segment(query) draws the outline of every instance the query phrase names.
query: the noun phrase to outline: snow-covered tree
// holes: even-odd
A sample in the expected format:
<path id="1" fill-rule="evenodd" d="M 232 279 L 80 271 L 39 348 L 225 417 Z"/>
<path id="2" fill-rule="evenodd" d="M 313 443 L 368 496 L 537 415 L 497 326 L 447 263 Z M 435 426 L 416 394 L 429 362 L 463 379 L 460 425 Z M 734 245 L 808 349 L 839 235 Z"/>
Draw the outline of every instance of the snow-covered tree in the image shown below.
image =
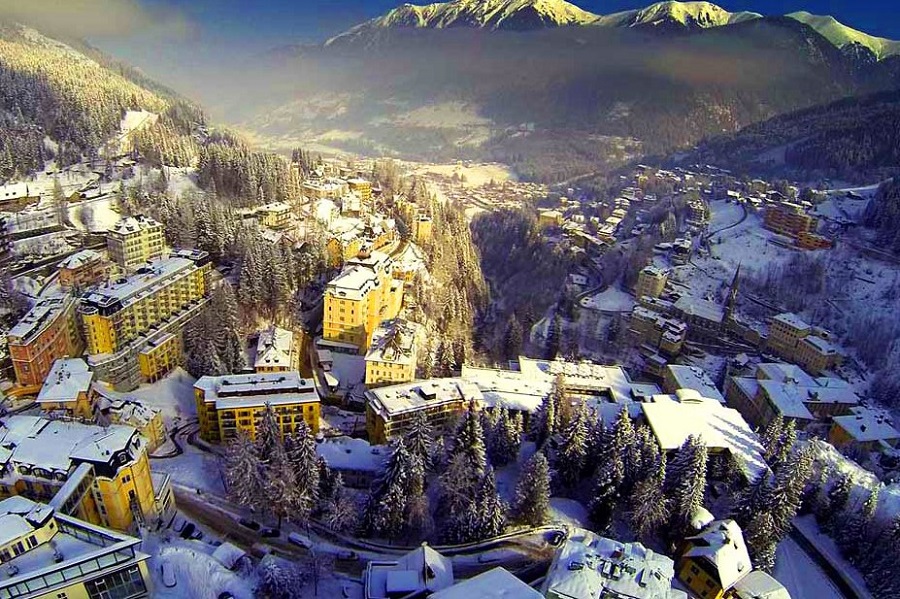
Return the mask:
<path id="1" fill-rule="evenodd" d="M 498 468 L 516 460 L 521 446 L 521 435 L 514 416 L 505 408 L 498 408 L 498 417 L 489 446 L 489 454 L 491 463 Z"/>
<path id="2" fill-rule="evenodd" d="M 229 498 L 237 504 L 247 507 L 261 507 L 264 503 L 262 496 L 264 483 L 259 456 L 255 445 L 245 432 L 240 431 L 235 438 L 227 445 L 224 461 L 225 476 Z"/>
<path id="3" fill-rule="evenodd" d="M 628 488 L 632 485 L 637 475 L 636 468 L 639 457 L 639 449 L 636 444 L 636 435 L 634 427 L 626 407 L 622 407 L 613 425 L 611 433 L 611 452 L 615 457 L 615 467 L 622 470 L 616 474 Z"/>
<path id="4" fill-rule="evenodd" d="M 450 458 L 460 455 L 464 455 L 471 465 L 477 472 L 480 478 L 483 474 L 487 465 L 486 450 L 483 431 L 480 419 L 474 405 L 470 405 L 469 409 L 464 413 L 457 427 L 453 444 L 450 451 Z"/>
<path id="5" fill-rule="evenodd" d="M 283 446 L 283 442 L 281 428 L 278 417 L 272 407 L 268 402 L 265 407 L 256 430 L 256 444 L 258 454 L 263 462 L 267 461 L 276 447 Z"/>
<path id="6" fill-rule="evenodd" d="M 512 511 L 516 520 L 532 527 L 540 526 L 546 523 L 550 516 L 550 473 L 548 461 L 542 452 L 536 452 L 523 467 L 515 492 L 515 499 Z"/>
<path id="7" fill-rule="evenodd" d="M 302 505 L 302 495 L 297 483 L 296 473 L 286 451 L 284 443 L 279 439 L 267 456 L 263 466 L 264 478 L 265 478 L 263 490 L 266 501 L 265 510 L 278 519 L 278 526 L 280 529 L 283 519 L 298 512 L 305 515 Z"/>
<path id="8" fill-rule="evenodd" d="M 769 423 L 763 431 L 760 437 L 760 441 L 763 447 L 764 453 L 764 457 L 768 463 L 771 463 L 772 458 L 776 452 L 777 448 L 780 443 L 785 424 L 783 416 L 777 414 Z"/>
<path id="9" fill-rule="evenodd" d="M 649 468 L 649 474 L 641 480 L 635 484 L 630 500 L 630 510 L 629 515 L 631 526 L 638 538 L 644 542 L 664 524 L 669 518 L 668 502 L 664 492 L 664 488 L 666 473 L 666 457 L 664 453 L 659 453 L 657 457 L 657 464 L 645 467 Z"/>
<path id="10" fill-rule="evenodd" d="M 581 480 L 587 456 L 588 446 L 588 428 L 586 410 L 583 405 L 575 410 L 566 428 L 562 434 L 562 440 L 556 456 L 556 470 L 563 487 L 570 488 L 574 486 Z"/>
<path id="11" fill-rule="evenodd" d="M 404 442 L 409 451 L 421 460 L 426 469 L 431 469 L 432 450 L 434 445 L 434 430 L 425 412 L 420 410 L 414 414 L 410 424 L 409 430 L 405 436 Z"/>
<path id="12" fill-rule="evenodd" d="M 558 395 L 554 392 L 545 397 L 542 401 L 538 408 L 532 415 L 530 422 L 529 436 L 536 444 L 540 450 L 548 440 L 559 431 L 559 414 L 560 408 Z"/>
<path id="13" fill-rule="evenodd" d="M 831 534 L 839 530 L 841 525 L 846 519 L 845 510 L 849 501 L 852 488 L 852 482 L 850 478 L 847 474 L 843 474 L 837 477 L 827 495 L 827 509 L 820 523 L 820 525 L 824 532 Z"/>
<path id="14" fill-rule="evenodd" d="M 864 555 L 873 549 L 871 541 L 875 528 L 875 520 L 879 497 L 879 489 L 875 488 L 870 493 L 860 510 L 854 510 L 850 516 L 843 521 L 837 530 L 839 534 L 835 534 L 835 539 L 843 555 L 853 564 L 858 564 L 860 555 Z"/>
<path id="15" fill-rule="evenodd" d="M 502 533 L 506 525 L 506 507 L 498 493 L 493 469 L 489 465 L 476 491 L 470 513 L 474 516 L 474 520 L 470 523 L 470 528 L 467 532 L 468 540 L 474 541 L 493 537 Z"/>
<path id="16" fill-rule="evenodd" d="M 364 531 L 371 536 L 383 536 L 391 539 L 398 538 L 408 527 L 410 502 L 423 495 L 425 474 L 424 468 L 420 459 L 412 454 L 401 439 L 396 442 L 392 454 L 388 459 L 383 473 L 375 483 L 368 499 L 364 513 L 363 524 Z"/>
<path id="17" fill-rule="evenodd" d="M 354 531 L 359 521 L 358 507 L 352 497 L 344 489 L 342 477 L 339 472 L 335 477 L 334 488 L 327 501 L 323 511 L 323 522 L 332 530 L 341 533 Z"/>
<path id="18" fill-rule="evenodd" d="M 699 437 L 690 435 L 679 449 L 669 465 L 666 477 L 666 495 L 670 499 L 671 511 L 671 519 L 670 534 L 675 538 L 680 538 L 690 531 L 692 522 L 696 514 L 703 505 L 706 484 L 707 448 Z"/>
<path id="19" fill-rule="evenodd" d="M 778 536 L 775 523 L 771 512 L 761 511 L 754 515 L 744 531 L 745 540 L 754 567 L 769 572 L 773 570 L 775 563 L 775 556 L 778 540 Z"/>
<path id="20" fill-rule="evenodd" d="M 293 473 L 296 495 L 296 501 L 294 517 L 296 521 L 304 521 L 315 508 L 319 500 L 320 476 L 321 469 L 315 446 L 315 440 L 311 431 L 305 421 L 300 421 L 295 428 L 294 432 L 288 438 L 285 444 L 287 457 Z"/>
<path id="21" fill-rule="evenodd" d="M 260 561 L 257 571 L 259 581 L 256 596 L 261 599 L 300 599 L 306 595 L 302 589 L 306 581 L 306 577 L 301 569 L 297 565 L 277 557 L 272 554 L 268 554 Z"/>

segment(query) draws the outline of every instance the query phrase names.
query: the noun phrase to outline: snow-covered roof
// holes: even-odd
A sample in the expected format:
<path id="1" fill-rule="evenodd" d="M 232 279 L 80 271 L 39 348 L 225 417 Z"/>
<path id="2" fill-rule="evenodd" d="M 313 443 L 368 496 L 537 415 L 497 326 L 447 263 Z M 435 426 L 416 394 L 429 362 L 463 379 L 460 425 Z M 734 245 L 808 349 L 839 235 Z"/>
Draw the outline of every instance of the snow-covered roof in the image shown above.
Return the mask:
<path id="1" fill-rule="evenodd" d="M 464 365 L 460 377 L 478 386 L 483 396 L 484 404 L 489 407 L 504 407 L 512 410 L 528 412 L 534 412 L 553 389 L 553 380 L 547 376 L 534 379 L 525 376 L 521 371 L 516 371 L 477 367 Z"/>
<path id="2" fill-rule="evenodd" d="M 674 308 L 679 312 L 708 321 L 719 323 L 723 322 L 725 314 L 724 309 L 721 305 L 707 300 L 688 296 L 684 296 L 675 301 Z"/>
<path id="3" fill-rule="evenodd" d="M 772 406 L 776 408 L 777 412 L 786 418 L 802 420 L 816 420 L 804 403 L 804 399 L 808 396 L 806 392 L 807 387 L 800 387 L 791 383 L 783 383 L 767 380 L 758 380 L 757 382 Z"/>
<path id="4" fill-rule="evenodd" d="M 213 558 L 227 568 L 230 569 L 234 568 L 240 560 L 247 556 L 246 552 L 234 545 L 228 542 L 224 542 L 216 548 L 212 555 Z"/>
<path id="5" fill-rule="evenodd" d="M 667 451 L 679 449 L 690 435 L 698 436 L 707 448 L 727 450 L 741 462 L 749 481 L 767 469 L 763 456 L 763 448 L 758 438 L 738 411 L 724 406 L 715 400 L 699 397 L 692 391 L 674 396 L 662 395 L 653 397 L 651 401 L 641 404 L 645 417 L 662 449 Z"/>
<path id="6" fill-rule="evenodd" d="M 900 432 L 894 426 L 893 420 L 888 412 L 864 407 L 857 407 L 852 409 L 852 414 L 832 417 L 834 424 L 844 430 L 854 441 L 861 442 L 884 441 L 895 441 L 900 439 Z"/>
<path id="7" fill-rule="evenodd" d="M 274 202 L 259 207 L 257 210 L 261 212 L 270 212 L 274 213 L 287 212 L 292 209 L 291 205 L 285 202 Z"/>
<path id="8" fill-rule="evenodd" d="M 10 201 L 31 196 L 30 195 L 29 188 L 27 184 L 23 182 L 17 183 L 0 186 L 0 201 Z"/>
<path id="9" fill-rule="evenodd" d="M 103 427 L 72 422 L 55 421 L 25 416 L 10 416 L 3 420 L 3 426 L 0 430 L 0 445 L 11 450 L 10 461 L 16 464 L 42 468 L 49 471 L 68 472 L 73 462 L 109 463 L 113 454 L 128 449 L 132 440 L 138 433 L 133 427 L 118 425 Z"/>
<path id="10" fill-rule="evenodd" d="M 409 364 L 414 363 L 416 356 L 416 341 L 421 329 L 419 324 L 398 318 L 382 322 L 373 333 L 372 342 L 365 357 L 366 362 L 381 362 L 397 364 Z"/>
<path id="11" fill-rule="evenodd" d="M 142 215 L 125 217 L 118 221 L 115 225 L 109 232 L 110 234 L 123 236 L 157 228 L 162 229 L 162 224 L 150 217 Z"/>
<path id="12" fill-rule="evenodd" d="M 316 445 L 316 452 L 332 469 L 377 472 L 381 470 L 385 461 L 390 454 L 390 446 L 372 446 L 366 440 L 347 437 L 338 437 L 336 438 L 327 438 Z"/>
<path id="13" fill-rule="evenodd" d="M 271 368 L 276 367 L 290 368 L 292 364 L 291 356 L 293 347 L 293 332 L 273 325 L 259 334 L 256 358 L 254 365 L 257 369 L 263 367 Z"/>
<path id="14" fill-rule="evenodd" d="M 759 570 L 753 570 L 737 582 L 734 587 L 734 593 L 733 597 L 736 599 L 791 599 L 790 594 L 783 585 L 766 572 Z"/>
<path id="15" fill-rule="evenodd" d="M 402 413 L 415 411 L 426 407 L 458 402 L 466 403 L 471 400 L 478 402 L 483 401 L 483 395 L 476 385 L 461 378 L 443 378 L 381 387 L 367 391 L 366 396 L 369 406 L 377 413 L 385 417 L 392 417 Z"/>
<path id="16" fill-rule="evenodd" d="M 576 362 L 559 359 L 553 360 L 539 360 L 520 355 L 518 362 L 520 370 L 526 378 L 533 380 L 548 380 L 555 381 L 556 376 L 561 373 L 564 377 L 566 386 L 570 393 L 594 395 L 609 395 L 614 402 L 627 401 L 631 396 L 632 384 L 625 370 L 620 366 L 611 366 L 596 364 L 585 360 Z"/>
<path id="17" fill-rule="evenodd" d="M 29 342 L 52 323 L 65 310 L 72 304 L 72 298 L 68 295 L 58 295 L 39 300 L 21 320 L 9 330 L 8 336 L 22 339 L 25 343 Z"/>
<path id="18" fill-rule="evenodd" d="M 811 328 L 810 325 L 797 315 L 793 313 L 782 313 L 773 317 L 772 320 L 778 322 L 797 330 L 806 330 Z"/>
<path id="19" fill-rule="evenodd" d="M 666 369 L 669 376 L 676 384 L 676 389 L 693 389 L 699 392 L 705 397 L 717 400 L 724 405 L 726 401 L 707 372 L 699 367 L 686 365 L 668 365 Z"/>
<path id="20" fill-rule="evenodd" d="M 713 522 L 696 535 L 685 539 L 690 544 L 684 555 L 688 557 L 704 559 L 710 563 L 714 568 L 722 588 L 726 590 L 731 588 L 752 570 L 752 565 L 741 529 L 734 520 L 721 520 Z"/>
<path id="21" fill-rule="evenodd" d="M 318 402 L 319 398 L 313 379 L 304 379 L 296 372 L 279 372 L 230 375 L 217 377 L 207 376 L 202 377 L 195 382 L 194 388 L 203 391 L 205 402 L 214 402 L 217 409 L 227 409 L 260 407 L 266 404 L 279 405 L 314 402 Z"/>
<path id="22" fill-rule="evenodd" d="M 366 596 L 371 599 L 384 599 L 416 592 L 428 591 L 433 593 L 452 586 L 454 581 L 452 561 L 424 543 L 419 547 L 401 557 L 397 562 L 369 562 L 366 578 Z"/>
<path id="23" fill-rule="evenodd" d="M 539 599 L 543 597 L 538 591 L 529 586 L 502 567 L 498 567 L 430 595 L 432 599 Z"/>
<path id="24" fill-rule="evenodd" d="M 574 599 L 595 599 L 602 596 L 610 596 L 649 599 L 664 599 L 687 598 L 683 592 L 672 589 L 672 579 L 674 575 L 674 563 L 669 557 L 657 553 L 639 543 L 623 543 L 597 535 L 587 530 L 577 529 L 558 550 L 549 569 L 542 587 L 542 593 L 546 596 L 556 596 Z"/>
<path id="25" fill-rule="evenodd" d="M 824 338 L 813 335 L 810 335 L 803 338 L 800 342 L 810 345 L 818 351 L 820 354 L 833 355 L 838 353 L 837 348 L 830 342 Z"/>
<path id="26" fill-rule="evenodd" d="M 93 250 L 86 249 L 75 253 L 58 263 L 57 268 L 62 269 L 75 270 L 93 262 L 99 261 L 102 257 L 101 254 Z"/>
<path id="27" fill-rule="evenodd" d="M 793 382 L 800 386 L 811 387 L 817 384 L 815 379 L 808 374 L 800 367 L 789 363 L 779 362 L 770 362 L 757 365 L 756 378 L 761 379 L 768 379 L 780 382 Z"/>
<path id="28" fill-rule="evenodd" d="M 37 403 L 75 401 L 80 394 L 89 392 L 93 377 L 93 373 L 89 370 L 85 361 L 80 358 L 63 358 L 55 361 L 43 384 L 37 399 Z"/>
<path id="29" fill-rule="evenodd" d="M 195 261 L 179 254 L 168 258 L 161 259 L 139 269 L 136 273 L 129 277 L 94 287 L 83 294 L 81 298 L 82 304 L 106 307 L 120 301 L 124 307 L 165 286 L 175 279 L 188 275 L 197 268 Z"/>

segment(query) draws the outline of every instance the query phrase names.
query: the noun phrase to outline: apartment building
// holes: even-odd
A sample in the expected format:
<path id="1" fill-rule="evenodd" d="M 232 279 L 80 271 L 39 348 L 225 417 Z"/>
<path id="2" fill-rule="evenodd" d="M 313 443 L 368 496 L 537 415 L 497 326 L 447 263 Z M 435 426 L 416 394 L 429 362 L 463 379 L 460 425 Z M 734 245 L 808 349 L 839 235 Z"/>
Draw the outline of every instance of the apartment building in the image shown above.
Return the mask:
<path id="1" fill-rule="evenodd" d="M 421 214 L 412 219 L 412 235 L 414 242 L 421 245 L 431 240 L 433 236 L 433 220 L 431 217 Z"/>
<path id="2" fill-rule="evenodd" d="M 701 596 L 707 599 L 721 599 L 730 596 L 735 586 L 745 577 L 750 574 L 753 568 L 740 527 L 732 520 L 712 521 L 699 534 L 686 538 L 681 556 L 676 565 L 679 580 L 683 582 L 695 596 Z"/>
<path id="3" fill-rule="evenodd" d="M 418 338 L 421 333 L 421 328 L 418 324 L 401 319 L 395 319 L 382 323 L 373 334 L 372 342 L 365 358 L 365 383 L 368 387 L 409 382 L 415 378 L 416 367 L 418 355 Z"/>
<path id="4" fill-rule="evenodd" d="M 642 269 L 639 273 L 635 289 L 635 296 L 639 298 L 646 296 L 653 298 L 659 298 L 663 292 L 668 279 L 668 271 L 651 265 Z"/>
<path id="5" fill-rule="evenodd" d="M 311 179 L 304 181 L 301 185 L 301 192 L 303 196 L 316 200 L 326 199 L 337 200 L 349 192 L 349 186 L 344 180 L 333 178 L 326 178 L 324 179 Z"/>
<path id="6" fill-rule="evenodd" d="M 87 249 L 78 252 L 68 257 L 57 265 L 60 286 L 67 291 L 74 289 L 82 289 L 106 280 L 109 274 L 109 265 L 100 253 Z"/>
<path id="7" fill-rule="evenodd" d="M 57 359 L 81 354 L 83 345 L 76 318 L 76 303 L 73 297 L 67 294 L 39 300 L 34 306 L 7 334 L 9 351 L 18 384 L 25 386 L 37 386 L 42 384 L 53 364 Z"/>
<path id="8" fill-rule="evenodd" d="M 131 390 L 144 381 L 156 381 L 182 362 L 182 339 L 180 334 L 184 327 L 206 304 L 210 290 L 208 281 L 211 268 L 208 254 L 198 250 L 182 250 L 165 259 L 143 266 L 130 276 L 88 290 L 81 296 L 79 310 L 87 343 L 88 362 L 99 378 L 114 385 L 120 390 Z"/>
<path id="9" fill-rule="evenodd" d="M 323 325 L 323 340 L 361 353 L 365 352 L 371 343 L 374 332 L 382 321 L 395 318 L 400 311 L 403 293 L 403 282 L 392 278 L 392 261 L 389 256 L 380 252 L 362 252 L 355 258 L 348 261 L 340 274 L 326 286 Z"/>
<path id="10" fill-rule="evenodd" d="M 832 247 L 832 242 L 816 233 L 818 222 L 816 218 L 808 214 L 801 205 L 788 202 L 781 202 L 767 206 L 764 217 L 764 227 L 776 233 L 792 238 L 798 248 L 810 250 L 825 249 Z"/>
<path id="11" fill-rule="evenodd" d="M 58 511 L 92 523 L 122 531 L 133 530 L 139 524 L 154 524 L 172 512 L 174 505 L 167 479 L 155 489 L 151 476 L 147 444 L 136 429 L 130 426 L 112 425 L 105 427 L 58 420 L 53 421 L 31 416 L 12 416 L 4 419 L 0 428 L 0 444 L 5 448 L 0 475 L 0 496 L 22 495 L 36 501 L 47 501 Z"/>
<path id="12" fill-rule="evenodd" d="M 357 194 L 364 204 L 370 203 L 372 196 L 372 183 L 365 179 L 357 177 L 346 180 L 346 182 L 350 192 Z"/>
<path id="13" fill-rule="evenodd" d="M 320 399 L 312 379 L 304 379 L 296 372 L 278 372 L 274 373 L 230 375 L 218 377 L 206 376 L 197 380 L 194 388 L 201 438 L 209 442 L 219 443 L 233 439 L 241 430 L 255 440 L 257 427 L 267 405 L 271 406 L 280 424 L 283 434 L 291 434 L 301 422 L 305 422 L 315 435 L 319 431 Z"/>
<path id="14" fill-rule="evenodd" d="M 681 352 L 688 335 L 688 326 L 683 322 L 677 319 L 668 317 L 638 305 L 633 308 L 629 321 L 629 332 L 635 339 L 637 345 L 645 345 L 669 357 L 677 357 Z"/>
<path id="15" fill-rule="evenodd" d="M 811 326 L 794 313 L 782 313 L 771 318 L 768 322 L 769 329 L 767 343 L 767 349 L 782 358 L 799 365 L 812 374 L 819 375 L 838 366 L 842 362 L 843 357 L 834 345 L 827 340 L 827 333 Z"/>
<path id="16" fill-rule="evenodd" d="M 150 557 L 140 551 L 140 539 L 99 527 L 61 513 L 51 506 L 35 502 L 23 497 L 10 497 L 0 502 L 0 520 L 4 533 L 0 546 L 0 560 L 4 573 L 0 578 L 0 598 L 9 599 L 18 597 L 44 599 L 91 598 L 121 598 L 138 599 L 151 596 L 152 588 L 147 562 Z"/>
<path id="17" fill-rule="evenodd" d="M 366 391 L 366 424 L 369 441 L 373 444 L 386 444 L 390 439 L 405 435 L 415 413 L 423 412 L 435 428 L 442 427 L 455 420 L 472 402 L 479 407 L 483 399 L 482 393 L 474 383 L 458 378 L 445 378 L 381 387 Z"/>
<path id="18" fill-rule="evenodd" d="M 110 259 L 124 269 L 134 269 L 149 261 L 161 258 L 164 250 L 164 230 L 162 224 L 149 217 L 140 215 L 121 219 L 107 234 L 107 247 Z"/>
<path id="19" fill-rule="evenodd" d="M 292 208 L 288 203 L 282 202 L 276 202 L 259 207 L 256 211 L 260 224 L 273 229 L 282 229 L 290 226 L 292 219 Z"/>

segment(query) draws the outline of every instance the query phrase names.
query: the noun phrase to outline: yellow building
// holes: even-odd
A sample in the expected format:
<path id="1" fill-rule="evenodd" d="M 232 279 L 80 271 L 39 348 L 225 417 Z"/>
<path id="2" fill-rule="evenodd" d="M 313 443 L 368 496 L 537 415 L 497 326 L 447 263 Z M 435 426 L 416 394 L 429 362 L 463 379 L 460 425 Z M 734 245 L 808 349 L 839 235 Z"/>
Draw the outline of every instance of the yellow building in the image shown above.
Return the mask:
<path id="1" fill-rule="evenodd" d="M 412 227 L 412 236 L 415 243 L 422 244 L 431 240 L 433 235 L 433 221 L 430 217 L 423 215 L 419 215 L 413 220 Z"/>
<path id="2" fill-rule="evenodd" d="M 293 433 L 300 422 L 305 421 L 315 435 L 319 430 L 320 400 L 313 381 L 301 378 L 297 372 L 248 374 L 214 377 L 206 376 L 197 380 L 194 387 L 201 437 L 208 442 L 224 442 L 234 438 L 242 430 L 255 440 L 256 428 L 267 404 L 272 406 L 284 434 Z"/>
<path id="3" fill-rule="evenodd" d="M 364 353 L 371 343 L 373 332 L 382 321 L 395 318 L 399 313 L 402 304 L 403 282 L 392 278 L 392 259 L 387 255 L 379 252 L 363 253 L 348 262 L 342 272 L 326 286 L 323 322 L 323 340 L 355 346 L 359 353 Z"/>
<path id="4" fill-rule="evenodd" d="M 370 203 L 372 196 L 372 183 L 366 179 L 358 178 L 353 178 L 346 181 L 350 191 L 356 193 L 364 203 Z"/>
<path id="5" fill-rule="evenodd" d="M 136 268 L 149 261 L 158 259 L 162 257 L 164 248 L 164 232 L 162 224 L 151 218 L 140 215 L 121 219 L 107 234 L 107 247 L 110 259 L 124 269 L 131 269 Z"/>
<path id="6" fill-rule="evenodd" d="M 668 273 L 664 270 L 651 265 L 642 269 L 639 274 L 635 289 L 635 297 L 640 298 L 645 296 L 653 298 L 658 298 L 663 294 L 668 277 Z"/>
<path id="7" fill-rule="evenodd" d="M 158 261 L 140 269 L 130 277 L 121 279 L 111 284 L 89 290 L 81 297 L 79 311 L 82 315 L 88 354 L 111 354 L 119 351 L 142 335 L 202 303 L 208 295 L 209 257 L 207 252 L 195 251 L 179 251 L 170 258 Z"/>
<path id="8" fill-rule="evenodd" d="M 769 328 L 767 346 L 769 350 L 786 359 L 791 360 L 795 357 L 797 346 L 801 340 L 812 333 L 812 327 L 795 314 L 784 313 L 773 317 L 768 322 Z"/>
<path id="9" fill-rule="evenodd" d="M 0 558 L 5 574 L 0 581 L 0 598 L 23 597 L 41 599 L 145 598 L 152 594 L 151 580 L 147 565 L 148 555 L 139 552 L 141 540 L 89 524 L 61 513 L 52 506 L 34 502 L 23 497 L 11 497 L 0 502 L 0 520 L 3 524 L 4 535 L 0 545 Z"/>
<path id="10" fill-rule="evenodd" d="M 42 411 L 46 412 L 63 413 L 70 417 L 88 419 L 93 418 L 93 398 L 92 385 L 94 376 L 83 359 L 77 358 L 58 359 L 53 365 L 45 381 L 37 398 L 37 402 Z"/>
<path id="11" fill-rule="evenodd" d="M 147 443 L 133 427 L 116 425 L 106 427 L 63 421 L 54 421 L 28 416 L 13 416 L 5 419 L 0 430 L 0 442 L 9 452 L 0 477 L 0 495 L 22 495 L 37 501 L 48 501 L 58 510 L 96 524 L 124 531 L 131 530 L 141 523 L 155 525 L 162 516 L 156 499 L 165 489 L 154 490 L 149 464 Z"/>
<path id="12" fill-rule="evenodd" d="M 355 231 L 351 231 L 334 235 L 329 238 L 326 244 L 326 250 L 329 268 L 336 268 L 358 255 L 362 246 L 362 239 L 357 235 Z"/>
<path id="13" fill-rule="evenodd" d="M 834 345 L 826 339 L 827 333 L 813 327 L 794 314 L 790 313 L 784 313 L 772 317 L 769 322 L 767 349 L 784 359 L 797 364 L 815 376 L 821 375 L 824 371 L 833 369 L 842 362 L 843 357 Z"/>
<path id="14" fill-rule="evenodd" d="M 292 218 L 292 210 L 290 205 L 284 202 L 278 202 L 265 205 L 257 209 L 257 213 L 260 223 L 267 227 L 275 229 L 281 229 L 290 226 Z"/>
<path id="15" fill-rule="evenodd" d="M 550 227 L 557 227 L 562 225 L 563 221 L 563 217 L 562 213 L 556 210 L 543 210 L 538 213 L 538 223 L 541 228 Z"/>
<path id="16" fill-rule="evenodd" d="M 325 199 L 337 200 L 349 192 L 349 186 L 345 181 L 334 178 L 327 178 L 325 179 L 311 179 L 304 181 L 301 185 L 301 192 L 303 196 L 316 200 Z"/>
<path id="17" fill-rule="evenodd" d="M 471 401 L 479 405 L 484 396 L 474 383 L 458 378 L 445 378 L 381 387 L 366 391 L 366 423 L 369 442 L 374 445 L 385 444 L 391 439 L 406 434 L 415 414 L 423 412 L 433 426 L 439 428 L 451 423 L 464 412 Z"/>
<path id="18" fill-rule="evenodd" d="M 401 319 L 395 319 L 382 323 L 374 333 L 372 342 L 365 358 L 365 384 L 369 387 L 386 384 L 395 384 L 409 382 L 415 378 L 418 350 L 418 338 L 421 328 L 418 324 Z"/>
<path id="19" fill-rule="evenodd" d="M 884 411 L 860 406 L 852 409 L 852 414 L 834 417 L 828 435 L 828 442 L 841 449 L 850 449 L 867 452 L 874 451 L 890 451 L 900 443 L 900 432 L 894 426 L 893 420 L 890 414 Z"/>
<path id="20" fill-rule="evenodd" d="M 130 426 L 135 428 L 147 442 L 149 452 L 153 452 L 166 441 L 166 429 L 161 411 L 133 400 L 101 397 L 98 401 L 97 410 L 108 423 Z"/>
<path id="21" fill-rule="evenodd" d="M 721 599 L 728 596 L 737 583 L 752 571 L 752 565 L 740 527 L 732 520 L 712 521 L 699 534 L 687 538 L 676 566 L 677 577 L 691 590 L 693 595 L 705 599 Z"/>
<path id="22" fill-rule="evenodd" d="M 138 354 L 138 361 L 141 374 L 145 382 L 152 383 L 158 381 L 184 362 L 183 336 L 180 330 L 173 333 L 166 333 L 150 338 Z"/>

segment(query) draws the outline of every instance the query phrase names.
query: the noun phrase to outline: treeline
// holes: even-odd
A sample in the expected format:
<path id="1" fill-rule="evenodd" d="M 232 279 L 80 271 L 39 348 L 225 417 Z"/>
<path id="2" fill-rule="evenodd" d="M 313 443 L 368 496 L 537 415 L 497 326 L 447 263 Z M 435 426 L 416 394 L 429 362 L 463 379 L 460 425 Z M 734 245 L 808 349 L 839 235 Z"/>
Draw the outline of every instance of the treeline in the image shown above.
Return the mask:
<path id="1" fill-rule="evenodd" d="M 778 174 L 794 178 L 817 179 L 835 178 L 851 181 L 863 181 L 895 175 L 900 168 L 900 92 L 893 91 L 858 97 L 853 97 L 781 116 L 746 127 L 736 134 L 714 139 L 700 146 L 689 158 L 690 162 L 712 163 L 739 171 Z"/>
<path id="2" fill-rule="evenodd" d="M 566 254 L 543 239 L 534 214 L 526 209 L 505 209 L 500 211 L 480 214 L 471 222 L 472 238 L 480 253 L 482 270 L 491 282 L 495 300 L 481 322 L 480 338 L 483 349 L 496 360 L 516 357 L 521 350 L 531 328 L 557 299 L 571 265 L 571 260 Z"/>
<path id="3" fill-rule="evenodd" d="M 900 178 L 894 178 L 882 184 L 877 193 L 874 200 L 869 203 L 864 214 L 864 226 L 875 229 L 877 236 L 877 242 L 879 247 L 887 249 L 895 253 L 900 253 Z M 896 127 L 900 128 L 900 121 Z"/>

